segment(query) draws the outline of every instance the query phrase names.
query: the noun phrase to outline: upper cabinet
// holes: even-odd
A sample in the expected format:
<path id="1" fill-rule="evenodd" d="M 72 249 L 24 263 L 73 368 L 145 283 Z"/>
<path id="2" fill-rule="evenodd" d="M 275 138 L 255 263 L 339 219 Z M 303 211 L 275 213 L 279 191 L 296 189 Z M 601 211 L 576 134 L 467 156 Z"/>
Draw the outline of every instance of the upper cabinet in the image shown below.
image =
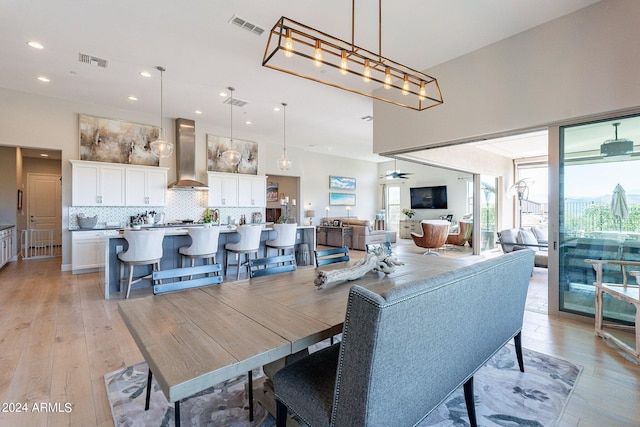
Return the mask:
<path id="1" fill-rule="evenodd" d="M 243 207 L 266 207 L 266 176 L 246 175 L 238 175 L 238 206 Z"/>
<path id="2" fill-rule="evenodd" d="M 167 169 L 154 167 L 129 166 L 126 170 L 126 206 L 164 206 L 166 203 L 167 177 Z"/>
<path id="3" fill-rule="evenodd" d="M 266 207 L 266 176 L 262 176 L 213 172 L 208 172 L 208 179 L 209 191 L 208 206 L 213 207 Z"/>
<path id="4" fill-rule="evenodd" d="M 87 161 L 71 160 L 72 168 L 72 206 L 165 206 L 167 183 L 168 168 L 164 168 L 144 166 L 134 166 L 119 164 Z"/>
<path id="5" fill-rule="evenodd" d="M 72 161 L 72 206 L 125 206 L 125 169 L 124 165 L 97 162 L 77 161 Z"/>

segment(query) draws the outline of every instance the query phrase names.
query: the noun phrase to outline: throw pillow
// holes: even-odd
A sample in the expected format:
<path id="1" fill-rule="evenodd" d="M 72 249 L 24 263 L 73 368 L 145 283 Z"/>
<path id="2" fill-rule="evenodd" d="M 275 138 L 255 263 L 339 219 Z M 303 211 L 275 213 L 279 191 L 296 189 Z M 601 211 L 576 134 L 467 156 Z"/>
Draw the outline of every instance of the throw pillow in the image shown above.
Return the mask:
<path id="1" fill-rule="evenodd" d="M 538 242 L 545 242 L 549 241 L 547 236 L 548 232 L 547 229 L 543 229 L 542 227 L 532 227 L 532 231 Z"/>
<path id="2" fill-rule="evenodd" d="M 520 229 L 518 233 L 518 243 L 520 243 L 526 245 L 538 245 L 538 241 L 535 236 L 530 230 Z"/>

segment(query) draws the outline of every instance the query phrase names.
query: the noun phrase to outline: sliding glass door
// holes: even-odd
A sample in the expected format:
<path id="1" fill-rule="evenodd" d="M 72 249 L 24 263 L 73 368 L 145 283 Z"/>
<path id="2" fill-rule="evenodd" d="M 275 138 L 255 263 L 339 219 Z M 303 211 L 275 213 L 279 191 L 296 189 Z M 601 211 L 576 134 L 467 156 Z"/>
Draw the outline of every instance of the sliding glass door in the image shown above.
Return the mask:
<path id="1" fill-rule="evenodd" d="M 591 265 L 586 263 L 584 259 L 600 259 L 640 261 L 640 162 L 640 153 L 633 153 L 633 140 L 640 141 L 640 116 L 630 116 L 560 127 L 559 131 L 560 153 L 559 220 L 559 311 L 594 316 L 595 295 L 594 288 L 595 274 Z M 630 304 L 605 297 L 605 319 L 623 323 L 633 323 L 635 310 Z M 604 282 L 622 283 L 622 272 L 620 266 L 608 266 L 604 272 Z"/>

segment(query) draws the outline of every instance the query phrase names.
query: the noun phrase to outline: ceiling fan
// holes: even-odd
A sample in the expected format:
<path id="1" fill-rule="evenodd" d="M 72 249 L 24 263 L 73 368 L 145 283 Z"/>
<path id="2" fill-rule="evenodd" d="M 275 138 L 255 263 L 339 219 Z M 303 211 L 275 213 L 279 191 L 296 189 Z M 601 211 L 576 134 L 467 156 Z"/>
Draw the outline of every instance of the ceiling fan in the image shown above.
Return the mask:
<path id="1" fill-rule="evenodd" d="M 394 170 L 380 177 L 382 180 L 383 178 L 390 179 L 408 179 L 408 175 L 412 175 L 414 173 L 404 173 L 399 171 L 397 167 L 397 159 L 395 159 L 394 162 Z"/>

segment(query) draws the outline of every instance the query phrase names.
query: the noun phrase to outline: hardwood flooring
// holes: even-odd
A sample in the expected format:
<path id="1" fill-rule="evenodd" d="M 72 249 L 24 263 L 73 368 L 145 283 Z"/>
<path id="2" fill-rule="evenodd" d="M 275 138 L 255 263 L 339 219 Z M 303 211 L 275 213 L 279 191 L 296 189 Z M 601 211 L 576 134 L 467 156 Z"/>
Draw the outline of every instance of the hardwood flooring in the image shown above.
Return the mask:
<path id="1" fill-rule="evenodd" d="M 113 426 L 103 379 L 104 374 L 140 361 L 142 357 L 118 314 L 116 300 L 104 301 L 97 274 L 74 275 L 60 271 L 60 258 L 12 262 L 0 272 L 0 426 Z M 569 360 L 585 367 L 566 409 L 560 427 L 640 426 L 640 368 L 602 340 L 595 337 L 593 323 L 583 323 L 550 317 L 537 311 L 526 310 L 522 344 L 528 348 Z M 456 252 L 449 256 L 466 256 Z M 401 253 L 403 245 L 399 244 L 397 251 Z"/>

